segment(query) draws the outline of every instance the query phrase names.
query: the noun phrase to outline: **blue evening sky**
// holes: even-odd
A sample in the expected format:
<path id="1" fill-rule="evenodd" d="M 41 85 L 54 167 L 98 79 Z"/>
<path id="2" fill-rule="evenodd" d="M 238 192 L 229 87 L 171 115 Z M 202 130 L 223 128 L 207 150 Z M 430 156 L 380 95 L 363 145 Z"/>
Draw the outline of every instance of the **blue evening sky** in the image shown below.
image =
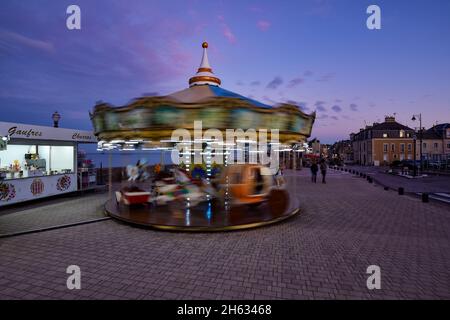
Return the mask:
<path id="1" fill-rule="evenodd" d="M 16 1 L 2 0 L 0 4 L 0 121 L 7 121 L 51 125 L 51 114 L 57 109 L 62 115 L 61 126 L 85 129 L 92 129 L 88 114 L 97 100 L 103 100 L 119 106 L 143 94 L 167 94 L 186 88 L 188 78 L 194 74 L 201 58 L 201 42 L 209 41 L 209 58 L 215 73 L 222 81 L 222 87 L 267 103 L 294 102 L 303 106 L 307 113 L 317 109 L 317 119 L 312 135 L 326 142 L 347 138 L 349 133 L 394 113 L 401 123 L 414 127 L 411 115 L 421 112 L 426 127 L 438 122 L 450 122 L 450 1 L 434 1 L 298 0 L 260 1 L 224 0 L 150 1 L 62 0 Z M 371 4 L 380 5 L 382 13 L 382 30 L 368 30 L 366 26 L 366 8 Z M 66 9 L 72 3 L 81 7 L 82 30 L 67 30 L 66 25 Z"/>

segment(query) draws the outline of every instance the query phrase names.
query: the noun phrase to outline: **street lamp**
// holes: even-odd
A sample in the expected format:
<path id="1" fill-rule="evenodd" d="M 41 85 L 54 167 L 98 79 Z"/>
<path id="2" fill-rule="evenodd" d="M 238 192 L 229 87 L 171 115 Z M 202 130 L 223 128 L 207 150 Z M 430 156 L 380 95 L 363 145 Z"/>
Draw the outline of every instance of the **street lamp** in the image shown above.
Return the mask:
<path id="1" fill-rule="evenodd" d="M 420 113 L 416 115 L 413 115 L 411 120 L 414 121 L 416 121 L 416 117 L 420 118 L 419 119 L 419 134 L 420 134 L 419 138 L 420 144 L 419 148 L 420 156 L 420 169 L 421 173 L 423 171 L 422 156 L 422 136 L 422 122 L 421 113 Z M 416 165 L 414 161 L 414 166 Z M 416 142 L 414 142 L 415 144 L 416 146 Z M 416 154 L 415 152 L 414 156 Z"/>
<path id="2" fill-rule="evenodd" d="M 413 176 L 416 177 L 417 175 L 416 158 L 416 143 L 417 137 L 415 133 L 413 136 L 413 141 L 414 145 L 413 150 L 414 154 L 413 159 L 414 159 L 413 168 Z"/>
<path id="3" fill-rule="evenodd" d="M 55 111 L 52 116 L 53 124 L 54 122 L 54 127 L 57 128 L 59 127 L 59 120 L 61 119 L 61 115 L 56 111 Z"/>

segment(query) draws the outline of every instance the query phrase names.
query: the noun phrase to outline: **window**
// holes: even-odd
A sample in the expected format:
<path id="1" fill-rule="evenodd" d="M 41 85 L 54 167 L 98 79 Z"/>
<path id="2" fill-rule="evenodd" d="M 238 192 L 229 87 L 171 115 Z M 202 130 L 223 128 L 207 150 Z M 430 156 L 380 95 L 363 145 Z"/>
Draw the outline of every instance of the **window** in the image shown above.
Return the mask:
<path id="1" fill-rule="evenodd" d="M 405 152 L 405 145 L 406 144 L 402 143 L 400 145 L 400 152 L 403 153 Z"/>
<path id="2" fill-rule="evenodd" d="M 395 152 L 395 144 L 391 144 L 391 151 L 394 152 Z"/>
<path id="3" fill-rule="evenodd" d="M 408 153 L 411 153 L 412 149 L 412 147 L 411 143 L 408 143 L 407 147 Z"/>
<path id="4" fill-rule="evenodd" d="M 388 136 L 388 134 L 387 133 L 383 133 L 383 138 L 387 138 Z"/>
<path id="5" fill-rule="evenodd" d="M 26 178 L 32 175 L 37 176 L 48 175 L 62 173 L 74 172 L 74 146 L 60 146 L 38 145 L 21 145 L 9 144 L 6 150 L 0 151 L 0 166 L 6 173 L 6 179 L 22 178 Z"/>
<path id="6" fill-rule="evenodd" d="M 426 143 L 423 143 L 423 148 L 426 149 L 427 145 Z"/>
<path id="7" fill-rule="evenodd" d="M 400 130 L 399 135 L 402 139 L 405 135 L 405 131 L 404 130 Z"/>
<path id="8" fill-rule="evenodd" d="M 450 149 L 450 143 L 447 144 L 447 149 Z"/>
<path id="9" fill-rule="evenodd" d="M 434 143 L 434 149 L 438 149 L 438 143 Z"/>
<path id="10" fill-rule="evenodd" d="M 386 153 L 388 152 L 388 144 L 384 143 L 386 144 L 383 144 L 383 152 Z"/>

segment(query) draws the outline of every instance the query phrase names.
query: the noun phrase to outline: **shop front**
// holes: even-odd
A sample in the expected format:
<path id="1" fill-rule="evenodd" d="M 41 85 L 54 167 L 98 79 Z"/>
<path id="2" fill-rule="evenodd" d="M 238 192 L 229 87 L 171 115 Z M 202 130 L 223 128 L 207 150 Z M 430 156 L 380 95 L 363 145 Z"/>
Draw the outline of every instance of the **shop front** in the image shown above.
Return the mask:
<path id="1" fill-rule="evenodd" d="M 49 127 L 5 122 L 0 122 L 0 136 L 1 140 L 0 149 L 0 206 L 76 191 L 78 187 L 77 178 L 78 167 L 77 156 L 79 143 L 96 143 L 98 139 L 90 132 L 71 129 Z"/>

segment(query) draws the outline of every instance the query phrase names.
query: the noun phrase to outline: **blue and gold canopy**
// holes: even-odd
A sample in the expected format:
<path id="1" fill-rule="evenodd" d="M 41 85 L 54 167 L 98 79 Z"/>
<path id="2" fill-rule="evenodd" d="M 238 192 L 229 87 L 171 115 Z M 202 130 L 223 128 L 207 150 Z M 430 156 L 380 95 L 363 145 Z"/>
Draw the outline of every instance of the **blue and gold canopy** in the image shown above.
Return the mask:
<path id="1" fill-rule="evenodd" d="M 174 129 L 182 128 L 193 130 L 195 121 L 202 121 L 203 130 L 214 128 L 224 131 L 228 129 L 256 129 L 267 129 L 270 135 L 270 129 L 278 129 L 280 142 L 292 144 L 303 142 L 310 136 L 315 117 L 315 112 L 309 115 L 302 112 L 298 106 L 291 104 L 282 104 L 275 106 L 271 106 L 224 89 L 220 87 L 221 80 L 213 74 L 206 52 L 207 43 L 203 43 L 203 55 L 201 64 L 196 74 L 189 79 L 189 88 L 164 96 L 144 96 L 136 99 L 124 106 L 114 107 L 105 103 L 97 104 L 91 116 L 95 132 L 99 140 L 108 141 L 120 139 L 145 139 L 155 141 L 169 140 Z"/>

